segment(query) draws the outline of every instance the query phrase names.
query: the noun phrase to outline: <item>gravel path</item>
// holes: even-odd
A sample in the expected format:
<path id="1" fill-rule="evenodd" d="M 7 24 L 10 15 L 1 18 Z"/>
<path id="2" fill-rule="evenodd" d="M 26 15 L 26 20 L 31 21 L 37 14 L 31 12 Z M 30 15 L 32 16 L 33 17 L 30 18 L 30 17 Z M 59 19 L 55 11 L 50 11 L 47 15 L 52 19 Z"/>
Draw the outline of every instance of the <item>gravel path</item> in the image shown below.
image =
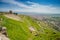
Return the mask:
<path id="1" fill-rule="evenodd" d="M 12 14 L 5 14 L 7 15 L 3 15 L 5 16 L 12 19 L 19 21 L 21 21 L 21 18 L 19 16 Z"/>

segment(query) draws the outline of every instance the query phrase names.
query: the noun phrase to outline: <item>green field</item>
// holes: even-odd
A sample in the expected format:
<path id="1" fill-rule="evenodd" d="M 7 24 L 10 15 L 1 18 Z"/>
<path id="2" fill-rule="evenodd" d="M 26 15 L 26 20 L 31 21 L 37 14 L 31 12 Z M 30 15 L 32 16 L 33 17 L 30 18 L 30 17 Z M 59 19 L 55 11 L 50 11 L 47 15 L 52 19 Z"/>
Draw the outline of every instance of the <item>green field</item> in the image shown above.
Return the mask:
<path id="1" fill-rule="evenodd" d="M 60 39 L 60 32 L 55 30 L 55 29 L 52 28 L 53 25 L 50 25 L 46 23 L 43 21 L 39 21 L 28 16 L 24 15 L 20 15 L 20 19 L 21 18 L 23 22 L 14 20 L 6 17 L 4 16 L 2 16 L 3 20 L 2 25 L 3 23 L 3 26 L 7 27 L 7 30 L 8 36 L 10 39 L 11 40 L 56 40 Z M 29 29 L 30 26 L 34 27 L 36 31 L 36 32 L 31 33 Z M 37 36 L 34 35 L 37 34 Z M 1 18 L 1 17 L 0 16 L 0 18 Z"/>

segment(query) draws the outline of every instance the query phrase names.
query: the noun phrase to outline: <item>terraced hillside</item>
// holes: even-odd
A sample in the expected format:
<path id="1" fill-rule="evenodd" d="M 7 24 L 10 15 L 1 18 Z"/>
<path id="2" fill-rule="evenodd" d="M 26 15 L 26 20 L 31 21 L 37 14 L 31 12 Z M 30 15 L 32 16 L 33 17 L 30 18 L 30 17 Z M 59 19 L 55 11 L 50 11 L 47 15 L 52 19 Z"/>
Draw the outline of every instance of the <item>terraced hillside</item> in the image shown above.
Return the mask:
<path id="1" fill-rule="evenodd" d="M 9 18 L 3 15 L 4 16 L 0 17 L 1 18 L 3 18 L 2 25 L 3 23 L 3 26 L 7 27 L 7 31 L 8 35 L 11 40 L 60 40 L 60 32 L 58 31 L 57 31 L 50 26 L 54 26 L 52 25 L 48 25 L 46 22 L 38 20 L 35 19 L 25 15 L 19 15 L 19 16 L 21 20 L 18 20 L 20 21 L 10 18 Z M 16 16 L 16 15 L 15 14 L 15 16 Z M 32 30 L 32 31 L 31 32 L 31 30 Z M 34 31 L 33 32 L 33 30 L 34 30 Z"/>

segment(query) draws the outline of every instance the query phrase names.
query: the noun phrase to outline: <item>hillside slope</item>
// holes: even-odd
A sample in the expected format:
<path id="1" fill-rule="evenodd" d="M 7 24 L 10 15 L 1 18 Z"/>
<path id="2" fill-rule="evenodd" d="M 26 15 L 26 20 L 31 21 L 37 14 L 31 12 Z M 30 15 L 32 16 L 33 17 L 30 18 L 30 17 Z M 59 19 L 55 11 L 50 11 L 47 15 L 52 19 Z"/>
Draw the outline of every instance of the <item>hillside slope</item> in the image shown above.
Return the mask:
<path id="1" fill-rule="evenodd" d="M 53 25 L 49 25 L 46 23 L 45 22 L 36 20 L 28 16 L 22 15 L 18 16 L 22 19 L 22 21 L 18 21 L 7 17 L 6 16 L 2 16 L 3 20 L 3 26 L 7 27 L 7 31 L 8 35 L 11 40 L 59 40 L 60 38 L 60 32 L 59 32 L 54 29 L 50 27 Z M 30 29 L 28 28 L 32 27 L 34 27 L 32 28 L 36 31 L 31 31 L 34 33 L 31 33 Z"/>

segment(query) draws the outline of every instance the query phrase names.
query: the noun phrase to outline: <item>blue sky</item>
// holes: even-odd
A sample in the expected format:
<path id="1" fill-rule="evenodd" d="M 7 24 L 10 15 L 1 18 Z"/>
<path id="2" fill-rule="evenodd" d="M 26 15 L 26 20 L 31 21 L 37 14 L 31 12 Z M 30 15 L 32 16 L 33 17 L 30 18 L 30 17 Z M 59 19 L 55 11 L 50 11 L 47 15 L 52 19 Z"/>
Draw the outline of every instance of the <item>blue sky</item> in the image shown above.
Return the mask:
<path id="1" fill-rule="evenodd" d="M 60 0 L 0 0 L 0 11 L 7 11 L 11 10 L 15 12 L 28 12 L 41 13 L 60 13 Z"/>

